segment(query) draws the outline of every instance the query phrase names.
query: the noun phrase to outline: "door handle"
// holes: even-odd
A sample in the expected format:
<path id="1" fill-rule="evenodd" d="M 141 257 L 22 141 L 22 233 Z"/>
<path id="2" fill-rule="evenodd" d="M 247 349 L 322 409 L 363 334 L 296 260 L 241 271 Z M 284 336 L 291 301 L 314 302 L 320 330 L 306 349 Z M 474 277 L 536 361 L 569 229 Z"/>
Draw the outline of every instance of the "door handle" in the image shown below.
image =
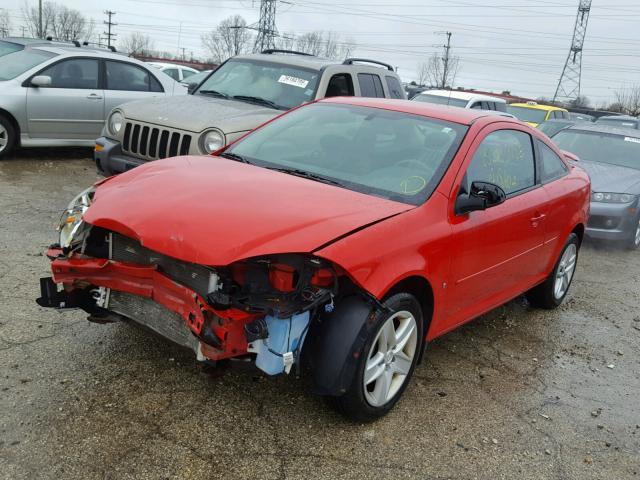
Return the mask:
<path id="1" fill-rule="evenodd" d="M 95 94 L 91 94 L 86 97 L 86 98 L 92 100 L 101 100 L 103 97 L 99 95 Z"/>
<path id="2" fill-rule="evenodd" d="M 530 220 L 534 227 L 538 225 L 538 223 L 546 218 L 546 214 L 540 214 L 536 216 L 530 219 Z"/>

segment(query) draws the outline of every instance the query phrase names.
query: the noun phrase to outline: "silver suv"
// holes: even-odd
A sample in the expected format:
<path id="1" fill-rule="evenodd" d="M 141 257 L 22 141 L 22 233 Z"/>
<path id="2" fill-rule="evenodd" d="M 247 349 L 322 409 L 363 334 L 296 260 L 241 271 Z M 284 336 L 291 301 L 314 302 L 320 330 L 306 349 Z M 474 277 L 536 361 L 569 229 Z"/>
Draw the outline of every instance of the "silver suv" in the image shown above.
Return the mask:
<path id="1" fill-rule="evenodd" d="M 211 153 L 232 142 L 251 130 L 285 111 L 310 101 L 331 96 L 357 96 L 406 99 L 398 76 L 390 65 L 370 60 L 353 58 L 340 62 L 294 52 L 279 50 L 267 50 L 262 53 L 234 57 L 222 64 L 198 85 L 190 96 L 179 98 L 133 102 L 114 109 L 107 120 L 103 137 L 96 140 L 95 159 L 99 172 L 106 175 L 118 174 L 149 161 L 178 155 Z"/>
<path id="2" fill-rule="evenodd" d="M 103 128 L 106 116 L 115 107 L 127 101 L 186 94 L 188 89 L 153 67 L 136 60 L 106 49 L 93 48 L 77 43 L 64 43 L 33 39 L 8 39 L 0 40 L 0 158 L 7 155 L 15 146 L 29 147 L 58 146 L 93 146 Z"/>

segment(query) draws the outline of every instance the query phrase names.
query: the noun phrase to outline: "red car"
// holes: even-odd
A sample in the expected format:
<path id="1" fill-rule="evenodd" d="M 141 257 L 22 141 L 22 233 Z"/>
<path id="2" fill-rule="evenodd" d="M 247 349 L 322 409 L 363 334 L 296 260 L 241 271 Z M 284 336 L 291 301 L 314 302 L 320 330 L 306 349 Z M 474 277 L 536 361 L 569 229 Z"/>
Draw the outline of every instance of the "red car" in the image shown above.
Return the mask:
<path id="1" fill-rule="evenodd" d="M 416 102 L 357 98 L 332 98 L 295 109 L 268 123 L 212 156 L 185 156 L 150 163 L 118 176 L 101 181 L 75 198 L 63 215 L 59 243 L 48 250 L 54 278 L 42 278 L 40 305 L 58 308 L 82 308 L 97 322 L 133 320 L 178 343 L 193 349 L 200 361 L 213 361 L 251 355 L 257 367 L 272 375 L 304 367 L 312 376 L 317 394 L 333 397 L 340 411 L 352 418 L 368 421 L 387 413 L 400 398 L 428 342 L 525 292 L 531 304 L 550 309 L 564 300 L 573 276 L 589 210 L 590 184 L 588 176 L 538 131 L 522 123 L 480 111 L 436 106 Z"/>

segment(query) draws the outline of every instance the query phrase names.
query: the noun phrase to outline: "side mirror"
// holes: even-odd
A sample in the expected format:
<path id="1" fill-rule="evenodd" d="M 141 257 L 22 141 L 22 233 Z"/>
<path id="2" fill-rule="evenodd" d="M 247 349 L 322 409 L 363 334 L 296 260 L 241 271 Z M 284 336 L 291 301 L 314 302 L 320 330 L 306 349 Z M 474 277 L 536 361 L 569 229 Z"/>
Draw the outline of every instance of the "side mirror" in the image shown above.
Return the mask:
<path id="1" fill-rule="evenodd" d="M 455 205 L 455 213 L 458 215 L 463 215 L 473 211 L 483 210 L 503 203 L 506 199 L 506 193 L 500 186 L 487 182 L 474 181 L 471 185 L 470 193 L 462 192 L 458 195 Z"/>
<path id="2" fill-rule="evenodd" d="M 34 77 L 33 77 L 30 82 L 32 86 L 37 87 L 47 87 L 51 85 L 52 81 L 52 80 L 50 76 L 40 75 Z"/>

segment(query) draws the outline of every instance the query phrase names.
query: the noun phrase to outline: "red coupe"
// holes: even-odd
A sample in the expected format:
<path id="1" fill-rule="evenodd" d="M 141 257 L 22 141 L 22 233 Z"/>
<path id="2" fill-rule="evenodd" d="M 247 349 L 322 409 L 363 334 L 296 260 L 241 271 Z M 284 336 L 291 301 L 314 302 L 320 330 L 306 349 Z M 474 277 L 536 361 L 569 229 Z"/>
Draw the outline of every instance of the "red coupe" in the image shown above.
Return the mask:
<path id="1" fill-rule="evenodd" d="M 106 179 L 76 196 L 62 216 L 59 243 L 49 248 L 53 277 L 41 279 L 40 305 L 57 308 L 83 308 L 95 322 L 134 321 L 194 351 L 198 360 L 211 362 L 247 355 L 268 375 L 301 370 L 311 373 L 317 394 L 333 397 L 339 410 L 351 418 L 368 421 L 389 412 L 403 392 L 428 342 L 525 292 L 530 304 L 552 309 L 563 301 L 571 283 L 589 211 L 590 178 L 545 136 L 521 122 L 482 111 L 436 106 L 417 102 L 358 98 L 332 98 L 297 108 L 268 123 L 212 156 L 185 156 L 149 163 L 119 176 Z"/>

